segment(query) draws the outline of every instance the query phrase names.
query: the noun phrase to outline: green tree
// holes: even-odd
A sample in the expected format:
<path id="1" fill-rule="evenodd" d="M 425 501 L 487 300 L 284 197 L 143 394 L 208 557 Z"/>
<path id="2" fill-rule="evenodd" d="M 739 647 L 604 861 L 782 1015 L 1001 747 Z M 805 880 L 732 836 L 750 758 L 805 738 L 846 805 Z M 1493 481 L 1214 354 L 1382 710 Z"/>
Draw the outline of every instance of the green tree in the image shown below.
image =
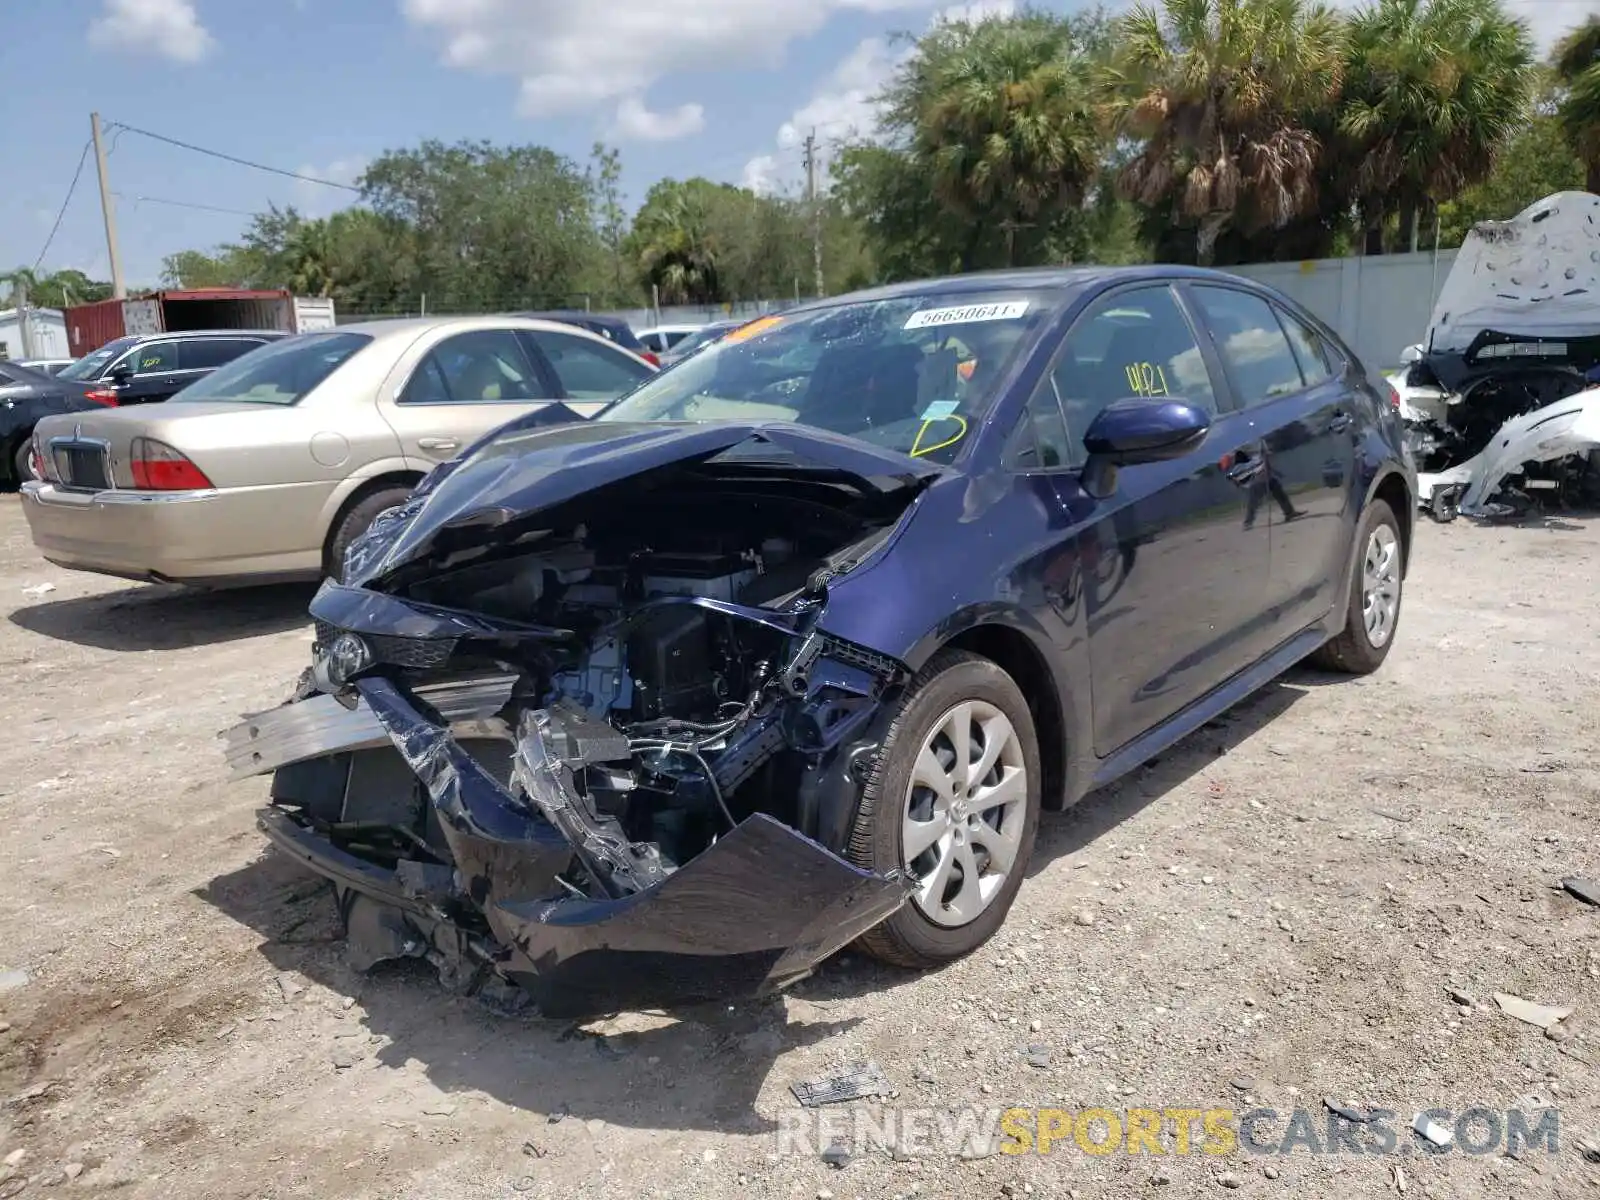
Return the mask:
<path id="1" fill-rule="evenodd" d="M 1331 9 L 1305 0 L 1163 0 L 1159 9 L 1141 4 L 1117 24 L 1115 49 L 1102 76 L 1107 112 L 1117 135 L 1136 140 L 1141 148 L 1118 175 L 1123 194 L 1152 210 L 1157 221 L 1192 231 L 1194 259 L 1211 263 L 1219 236 L 1230 226 L 1248 234 L 1282 227 L 1317 211 L 1323 148 L 1306 114 L 1331 106 L 1338 94 L 1344 65 L 1345 25 Z"/>
<path id="2" fill-rule="evenodd" d="M 634 298 L 634 289 L 628 279 L 623 246 L 629 227 L 627 213 L 622 203 L 620 190 L 621 164 L 619 151 L 596 141 L 591 152 L 591 182 L 594 189 L 597 234 L 604 253 L 605 298 L 609 303 L 626 304 Z"/>
<path id="3" fill-rule="evenodd" d="M 1527 119 L 1534 49 L 1525 27 L 1507 15 L 1497 0 L 1379 0 L 1355 13 L 1351 21 L 1349 62 L 1339 114 L 1336 173 L 1342 171 L 1368 234 L 1368 252 L 1382 252 L 1381 234 L 1386 221 L 1397 214 L 1400 248 L 1415 249 L 1419 215 L 1430 206 L 1447 201 L 1488 177 L 1498 153 Z"/>
<path id="4" fill-rule="evenodd" d="M 1536 201 L 1560 191 L 1581 189 L 1584 185 L 1584 166 L 1568 142 L 1558 117 L 1554 114 L 1555 100 L 1547 87 L 1524 125 L 1511 136 L 1487 179 L 1464 190 L 1459 196 L 1438 206 L 1439 246 L 1444 247 L 1459 246 L 1472 226 L 1483 220 L 1506 220 Z M 1432 230 L 1427 228 L 1424 244 L 1432 248 Z"/>
<path id="5" fill-rule="evenodd" d="M 599 252 L 590 179 L 572 160 L 539 146 L 499 147 L 486 142 L 443 143 L 429 140 L 416 149 L 386 153 L 371 164 L 361 181 L 365 202 L 378 216 L 403 223 L 414 232 L 418 289 L 427 293 L 430 309 L 473 311 L 577 303 L 587 290 Z"/>
<path id="6" fill-rule="evenodd" d="M 1563 89 L 1558 111 L 1560 126 L 1571 148 L 1585 164 L 1587 191 L 1600 194 L 1600 15 L 1591 15 L 1586 22 L 1570 31 L 1557 45 L 1551 63 Z"/>
<path id="7" fill-rule="evenodd" d="M 900 135 L 939 204 L 967 224 L 968 238 L 961 257 L 964 268 L 976 266 L 984 233 L 1000 232 L 1002 265 L 1015 265 L 1020 259 L 1036 261 L 1060 214 L 1081 204 L 1095 177 L 1100 147 L 1086 39 L 1077 22 L 1049 14 L 1026 12 L 1018 16 L 943 22 L 921 40 L 885 97 L 885 124 Z"/>
<path id="8" fill-rule="evenodd" d="M 685 180 L 661 180 L 651 188 L 634 220 L 627 246 L 645 289 L 655 288 L 662 304 L 713 304 L 723 299 L 718 269 L 718 247 L 712 231 L 712 206 L 719 192 L 727 186 L 701 178 Z"/>

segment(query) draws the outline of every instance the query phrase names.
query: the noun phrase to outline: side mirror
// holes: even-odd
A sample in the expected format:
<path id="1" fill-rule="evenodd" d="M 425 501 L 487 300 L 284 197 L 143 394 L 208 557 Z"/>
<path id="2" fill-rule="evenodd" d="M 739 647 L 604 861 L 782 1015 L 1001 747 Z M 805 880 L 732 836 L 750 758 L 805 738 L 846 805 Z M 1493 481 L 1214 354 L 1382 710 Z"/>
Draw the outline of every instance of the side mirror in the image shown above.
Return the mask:
<path id="1" fill-rule="evenodd" d="M 1401 353 L 1400 358 L 1402 365 L 1408 365 L 1420 361 L 1423 356 L 1423 347 L 1417 343 L 1406 347 Z"/>
<path id="2" fill-rule="evenodd" d="M 1100 410 L 1082 439 L 1089 456 L 1083 474 L 1083 487 L 1096 498 L 1107 496 L 1114 489 L 1117 467 L 1172 460 L 1186 455 L 1201 444 L 1209 430 L 1210 419 L 1205 410 L 1173 396 L 1157 399 L 1137 397 L 1117 401 Z"/>
<path id="3" fill-rule="evenodd" d="M 116 365 L 109 374 L 110 381 L 117 386 L 126 385 L 133 377 L 134 372 L 131 365 L 124 362 Z"/>

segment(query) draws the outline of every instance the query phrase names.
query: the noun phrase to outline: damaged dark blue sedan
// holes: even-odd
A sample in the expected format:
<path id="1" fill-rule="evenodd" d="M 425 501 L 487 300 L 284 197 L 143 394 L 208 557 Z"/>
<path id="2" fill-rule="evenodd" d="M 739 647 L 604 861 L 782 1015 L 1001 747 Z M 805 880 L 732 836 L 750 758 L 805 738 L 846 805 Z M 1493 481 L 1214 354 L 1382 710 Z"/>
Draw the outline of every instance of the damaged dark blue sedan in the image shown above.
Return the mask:
<path id="1" fill-rule="evenodd" d="M 1137 766 L 1304 658 L 1346 673 L 1374 671 L 1393 645 L 1415 509 L 1415 477 L 1390 400 L 1333 332 L 1277 293 L 1216 271 L 1154 267 L 981 274 L 843 296 L 749 324 L 588 420 L 553 405 L 503 427 L 430 475 L 406 505 L 381 516 L 314 600 L 314 660 L 291 701 L 227 733 L 236 773 L 275 775 L 260 825 L 274 843 L 332 881 L 356 965 L 425 957 L 452 987 L 532 998 L 548 1016 L 658 1007 L 784 987 L 849 942 L 904 967 L 933 967 L 977 948 L 1001 925 L 1027 871 L 1041 809 L 1059 809 Z"/>

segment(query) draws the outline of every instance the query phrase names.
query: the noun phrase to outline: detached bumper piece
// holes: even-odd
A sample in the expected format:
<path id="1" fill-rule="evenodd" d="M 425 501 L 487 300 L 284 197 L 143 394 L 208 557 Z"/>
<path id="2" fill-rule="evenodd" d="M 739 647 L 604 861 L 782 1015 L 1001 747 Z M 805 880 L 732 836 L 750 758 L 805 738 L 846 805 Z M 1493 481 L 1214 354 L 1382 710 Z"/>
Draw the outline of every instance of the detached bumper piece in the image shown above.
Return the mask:
<path id="1" fill-rule="evenodd" d="M 751 995 L 786 986 L 898 909 L 910 892 L 907 880 L 865 872 L 771 816 L 753 814 L 675 870 L 647 844 L 629 841 L 620 825 L 573 787 L 574 771 L 622 774 L 628 741 L 609 727 L 567 708 L 524 710 L 513 731 L 507 718 L 484 711 L 504 684 L 459 685 L 418 694 L 377 676 L 358 680 L 355 710 L 320 695 L 253 717 L 229 733 L 229 756 L 240 775 L 276 770 L 273 806 L 257 814 L 261 829 L 275 844 L 334 883 L 357 968 L 408 955 L 433 961 L 446 985 L 469 991 L 515 983 L 546 1016 L 566 1018 Z M 404 761 L 370 752 L 379 729 Z"/>

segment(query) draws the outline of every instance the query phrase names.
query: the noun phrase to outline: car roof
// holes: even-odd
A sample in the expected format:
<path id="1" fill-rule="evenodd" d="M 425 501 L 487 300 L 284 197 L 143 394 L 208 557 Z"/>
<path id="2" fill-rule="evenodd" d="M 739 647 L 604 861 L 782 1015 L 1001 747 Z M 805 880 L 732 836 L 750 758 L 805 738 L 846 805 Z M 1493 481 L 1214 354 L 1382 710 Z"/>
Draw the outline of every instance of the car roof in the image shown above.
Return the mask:
<path id="1" fill-rule="evenodd" d="M 287 331 L 271 329 L 209 329 L 205 330 L 188 330 L 166 331 L 148 334 L 131 334 L 115 340 L 146 341 L 179 338 L 220 338 L 244 336 L 277 338 L 289 336 Z"/>
<path id="2" fill-rule="evenodd" d="M 796 313 L 848 303 L 885 301 L 938 293 L 954 296 L 1014 289 L 1072 292 L 1090 287 L 1128 282 L 1185 279 L 1225 282 L 1246 287 L 1261 287 L 1253 281 L 1213 268 L 1158 263 L 1127 266 L 1090 266 L 999 269 L 896 283 L 815 300 L 786 311 Z"/>
<path id="3" fill-rule="evenodd" d="M 425 332 L 443 328 L 452 328 L 464 332 L 480 329 L 501 328 L 515 328 L 582 336 L 615 347 L 615 343 L 579 326 L 551 318 L 506 314 L 439 317 L 394 318 L 338 325 L 335 330 L 318 332 L 360 333 L 378 340 L 413 339 Z M 628 347 L 617 347 L 627 352 Z"/>

